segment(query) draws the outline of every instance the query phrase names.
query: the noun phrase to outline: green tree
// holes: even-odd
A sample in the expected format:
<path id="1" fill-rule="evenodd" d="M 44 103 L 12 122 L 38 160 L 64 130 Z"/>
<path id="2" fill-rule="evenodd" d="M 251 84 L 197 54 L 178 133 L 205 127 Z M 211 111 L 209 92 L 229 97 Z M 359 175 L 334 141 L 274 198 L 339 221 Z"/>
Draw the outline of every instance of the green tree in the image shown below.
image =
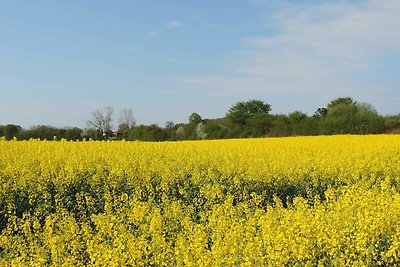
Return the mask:
<path id="1" fill-rule="evenodd" d="M 271 106 L 268 104 L 260 100 L 250 100 L 248 101 L 244 101 L 238 102 L 231 107 L 228 111 L 226 115 L 226 117 L 235 123 L 240 124 L 238 125 L 245 126 L 247 122 L 248 124 L 248 120 L 252 119 L 257 114 L 261 114 L 268 115 L 271 110 Z"/>
<path id="2" fill-rule="evenodd" d="M 267 131 L 270 126 L 270 118 L 269 113 L 271 109 L 270 105 L 260 100 L 251 100 L 245 101 L 238 102 L 231 107 L 226 114 L 226 118 L 234 124 L 229 128 L 229 137 L 258 137 L 265 136 Z"/>
<path id="3" fill-rule="evenodd" d="M 149 126 L 143 125 L 132 127 L 129 131 L 128 139 L 131 140 L 152 141 L 163 141 L 167 140 L 168 137 L 165 131 L 157 125 L 153 124 Z"/>
<path id="4" fill-rule="evenodd" d="M 354 99 L 350 97 L 338 97 L 330 102 L 327 106 L 327 111 L 328 113 L 332 111 L 334 107 L 339 106 L 352 106 L 356 105 L 356 101 L 352 100 Z"/>
<path id="5" fill-rule="evenodd" d="M 394 133 L 399 134 L 400 132 L 400 114 L 396 115 L 385 116 L 384 118 L 385 132 L 390 133 Z"/>
<path id="6" fill-rule="evenodd" d="M 304 113 L 300 111 L 295 111 L 288 114 L 288 118 L 289 122 L 291 135 L 297 136 L 300 135 L 308 135 L 308 129 L 309 123 L 308 119 L 307 114 Z"/>
<path id="7" fill-rule="evenodd" d="M 177 130 L 175 125 L 173 121 L 167 121 L 165 124 L 165 128 L 164 130 L 167 135 L 167 139 L 170 140 L 177 140 L 176 131 Z"/>
<path id="8" fill-rule="evenodd" d="M 188 119 L 189 124 L 193 124 L 197 125 L 198 123 L 202 122 L 202 117 L 197 113 L 192 113 L 189 117 L 189 121 Z"/>
<path id="9" fill-rule="evenodd" d="M 8 140 L 14 139 L 12 138 L 16 136 L 21 132 L 22 129 L 21 126 L 12 124 L 7 124 L 3 129 L 3 134 L 7 141 Z"/>
<path id="10" fill-rule="evenodd" d="M 32 138 L 34 139 L 41 138 L 39 139 L 53 140 L 55 136 L 58 140 L 62 138 L 64 133 L 62 130 L 55 127 L 50 126 L 46 125 L 36 125 L 38 126 L 33 126 L 28 130 L 21 131 L 18 135 L 18 139 L 25 140 Z"/>
<path id="11" fill-rule="evenodd" d="M 327 106 L 327 114 L 325 118 L 319 122 L 320 126 L 320 132 L 324 134 L 363 134 L 382 133 L 385 128 L 384 118 L 378 114 L 375 108 L 370 103 L 359 103 L 355 101 L 350 97 L 339 97 L 330 102 Z"/>
<path id="12" fill-rule="evenodd" d="M 64 138 L 68 140 L 77 140 L 82 138 L 83 129 L 76 127 L 72 127 L 74 128 L 67 128 L 64 134 Z"/>
<path id="13" fill-rule="evenodd" d="M 284 114 L 278 114 L 272 116 L 272 124 L 270 129 L 268 133 L 271 136 L 277 137 L 284 136 L 290 136 L 291 134 L 290 124 L 288 116 Z"/>
<path id="14" fill-rule="evenodd" d="M 244 137 L 262 137 L 266 136 L 267 132 L 271 126 L 271 120 L 270 115 L 261 112 L 256 114 L 247 120 L 247 121 L 243 136 Z"/>
<path id="15" fill-rule="evenodd" d="M 193 113 L 189 116 L 188 121 L 188 125 L 187 123 L 184 127 L 185 139 L 193 140 L 200 139 L 204 139 L 206 135 L 205 131 L 204 130 L 204 124 L 202 118 L 199 114 L 195 113 Z"/>
<path id="16" fill-rule="evenodd" d="M 376 110 L 371 104 L 367 103 L 356 103 L 357 108 L 357 112 L 355 116 L 354 124 L 355 132 L 353 133 L 362 134 L 376 134 L 383 133 L 385 129 L 385 122 L 383 117 L 378 114 Z"/>
<path id="17" fill-rule="evenodd" d="M 85 128 L 82 133 L 82 137 L 88 140 L 92 139 L 93 140 L 101 140 L 103 138 L 102 135 L 101 131 L 97 129 L 91 128 Z"/>
<path id="18" fill-rule="evenodd" d="M 354 133 L 354 128 L 355 116 L 357 112 L 357 108 L 356 103 L 351 97 L 340 97 L 331 101 L 327 106 L 327 113 L 325 121 L 321 124 L 323 128 L 322 131 L 325 134 L 345 134 Z"/>
<path id="19" fill-rule="evenodd" d="M 38 126 L 33 128 L 33 129 L 36 133 L 38 137 L 38 138 L 42 139 L 53 140 L 54 137 L 60 138 L 60 130 L 57 128 L 52 126 L 46 125 L 40 125 Z M 62 132 L 61 133 L 62 135 Z"/>
<path id="20" fill-rule="evenodd" d="M 209 139 L 223 139 L 228 137 L 228 128 L 222 124 L 217 121 L 211 119 L 209 123 L 208 121 L 205 125 L 206 138 Z"/>

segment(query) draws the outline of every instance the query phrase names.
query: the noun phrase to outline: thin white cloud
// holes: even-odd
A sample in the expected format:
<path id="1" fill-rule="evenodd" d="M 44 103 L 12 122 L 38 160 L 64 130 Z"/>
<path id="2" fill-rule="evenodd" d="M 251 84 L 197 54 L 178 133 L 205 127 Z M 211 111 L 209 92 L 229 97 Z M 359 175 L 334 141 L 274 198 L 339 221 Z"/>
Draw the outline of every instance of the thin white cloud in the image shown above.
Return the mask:
<path id="1" fill-rule="evenodd" d="M 182 22 L 175 20 L 171 21 L 169 21 L 166 26 L 168 28 L 179 28 L 184 26 L 184 24 Z"/>
<path id="2" fill-rule="evenodd" d="M 386 93 L 393 96 L 393 91 L 378 82 L 372 83 L 359 78 L 380 68 L 383 63 L 380 59 L 388 53 L 400 53 L 400 36 L 397 31 L 400 27 L 400 0 L 370 0 L 359 4 L 330 3 L 315 5 L 285 4 L 280 11 L 269 16 L 266 23 L 268 27 L 274 27 L 278 34 L 271 36 L 245 36 L 240 40 L 249 47 L 248 51 L 234 54 L 236 65 L 228 67 L 233 71 L 234 76 L 214 76 L 210 77 L 182 76 L 177 77 L 178 81 L 192 88 L 205 89 L 214 94 L 219 93 L 241 94 L 277 92 L 298 95 L 308 96 L 326 101 L 341 95 L 349 95 L 371 103 L 379 96 Z M 400 97 L 400 93 L 395 91 L 396 97 Z"/>
<path id="3" fill-rule="evenodd" d="M 306 7 L 296 6 L 292 6 L 287 10 L 273 16 L 272 20 L 281 33 L 275 36 L 243 38 L 243 40 L 249 42 L 258 47 L 267 49 L 277 47 L 287 48 L 289 46 L 301 47 L 310 49 L 319 56 L 327 56 L 345 59 L 352 59 L 357 60 L 374 57 L 383 49 L 399 49 L 400 37 L 396 32 L 400 25 L 400 19 L 398 15 L 400 10 L 400 1 L 394 0 L 388 0 L 382 1 L 376 0 L 372 0 L 361 6 L 348 5 L 331 3 L 317 6 Z"/>

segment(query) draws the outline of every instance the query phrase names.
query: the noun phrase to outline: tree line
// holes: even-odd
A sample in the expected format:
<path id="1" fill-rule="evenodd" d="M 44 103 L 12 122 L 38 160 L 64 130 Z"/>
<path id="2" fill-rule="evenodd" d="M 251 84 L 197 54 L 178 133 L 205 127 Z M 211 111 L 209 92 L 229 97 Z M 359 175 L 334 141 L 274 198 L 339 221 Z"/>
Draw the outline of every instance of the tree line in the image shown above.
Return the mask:
<path id="1" fill-rule="evenodd" d="M 0 136 L 4 139 L 9 140 L 15 138 L 19 140 L 36 139 L 59 140 L 63 139 L 70 140 L 124 140 L 163 141 L 240 138 L 272 137 L 295 136 L 345 134 L 367 134 L 400 133 L 400 115 L 381 116 L 371 104 L 356 101 L 350 97 L 339 97 L 328 103 L 326 107 L 320 107 L 310 116 L 303 112 L 296 111 L 285 114 L 271 114 L 271 105 L 261 100 L 240 101 L 231 106 L 223 118 L 204 119 L 197 113 L 191 113 L 186 123 L 175 123 L 168 121 L 163 128 L 157 124 L 147 125 L 137 125 L 131 108 L 122 110 L 119 117 L 117 130 L 113 130 L 114 110 L 111 106 L 94 111 L 91 118 L 87 122 L 87 128 L 82 129 L 77 127 L 59 128 L 43 125 L 36 126 L 26 129 L 14 124 L 0 125 Z"/>

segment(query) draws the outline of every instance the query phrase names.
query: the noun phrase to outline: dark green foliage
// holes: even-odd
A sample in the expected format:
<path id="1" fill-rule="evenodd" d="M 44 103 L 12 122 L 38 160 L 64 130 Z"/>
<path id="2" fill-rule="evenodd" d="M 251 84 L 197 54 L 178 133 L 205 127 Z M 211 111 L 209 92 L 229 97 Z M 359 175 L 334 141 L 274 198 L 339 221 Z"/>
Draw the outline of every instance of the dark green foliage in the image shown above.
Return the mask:
<path id="1" fill-rule="evenodd" d="M 189 124 L 197 124 L 203 121 L 202 120 L 202 119 L 200 115 L 196 113 L 192 113 L 189 117 Z"/>
<path id="2" fill-rule="evenodd" d="M 384 117 L 384 123 L 385 131 L 389 133 L 400 133 L 400 114 L 397 115 L 389 116 Z"/>
<path id="3" fill-rule="evenodd" d="M 356 104 L 356 102 L 350 97 L 338 97 L 330 102 L 327 106 L 327 110 L 328 112 L 337 106 L 341 106 L 339 105 L 346 106 L 352 106 Z"/>
<path id="4" fill-rule="evenodd" d="M 230 108 L 226 115 L 226 118 L 239 128 L 239 132 L 233 131 L 232 133 L 233 137 L 263 137 L 267 135 L 267 132 L 271 125 L 271 120 L 269 114 L 271 107 L 270 105 L 260 100 L 251 100 L 245 101 L 238 102 Z"/>
<path id="5" fill-rule="evenodd" d="M 283 114 L 278 114 L 280 115 L 274 115 L 272 119 L 272 126 L 269 132 L 269 135 L 274 137 L 283 136 L 290 136 L 291 134 L 291 132 L 289 120 L 288 116 Z"/>
<path id="6" fill-rule="evenodd" d="M 88 140 L 92 139 L 93 140 L 102 140 L 103 137 L 101 132 L 99 130 L 93 129 L 85 129 L 82 133 L 82 137 Z"/>
<path id="7" fill-rule="evenodd" d="M 21 133 L 22 128 L 19 125 L 9 124 L 3 127 L 3 133 L 4 137 L 8 140 L 10 140 L 15 136 L 17 136 L 20 131 Z"/>
<path id="8" fill-rule="evenodd" d="M 327 107 L 327 115 L 323 119 L 319 121 L 320 133 L 325 134 L 376 134 L 384 132 L 384 121 L 383 117 L 379 116 L 373 106 L 367 103 L 359 103 L 348 97 L 340 97 L 330 102 Z"/>
<path id="9" fill-rule="evenodd" d="M 126 139 L 128 137 L 128 133 L 130 128 L 127 123 L 121 123 L 118 127 L 118 131 L 117 131 L 120 135 L 122 139 Z"/>
<path id="10" fill-rule="evenodd" d="M 262 101 L 258 100 L 252 100 L 248 101 L 242 101 L 237 103 L 230 108 L 226 115 L 227 118 L 238 124 L 242 126 L 246 125 L 250 119 L 255 118 L 253 117 L 257 114 L 262 114 L 267 115 L 271 109 L 270 105 Z"/>
<path id="11" fill-rule="evenodd" d="M 177 140 L 177 136 L 176 132 L 177 130 L 177 126 L 171 121 L 167 121 L 163 130 L 164 130 L 165 134 L 166 134 L 167 140 Z"/>
<path id="12" fill-rule="evenodd" d="M 65 130 L 64 137 L 65 139 L 70 140 L 78 140 L 82 138 L 82 136 L 83 130 L 77 127 L 72 127 L 74 128 L 69 128 Z"/>
<path id="13" fill-rule="evenodd" d="M 51 126 L 43 125 L 39 125 L 37 126 L 31 127 L 30 129 L 22 132 L 18 135 L 18 139 L 28 139 L 32 138 L 37 139 L 37 138 L 49 140 L 53 140 L 55 138 L 53 137 L 60 138 L 64 136 L 65 130 L 63 129 L 59 129 Z"/>
<path id="14" fill-rule="evenodd" d="M 265 113 L 256 113 L 255 115 L 250 118 L 246 121 L 246 125 L 244 133 L 242 136 L 245 137 L 265 137 L 271 125 L 271 116 Z"/>
<path id="15" fill-rule="evenodd" d="M 223 139 L 228 138 L 228 127 L 224 125 L 222 121 L 220 120 L 210 120 L 205 122 L 205 131 L 207 135 L 207 139 Z"/>
<path id="16" fill-rule="evenodd" d="M 309 123 L 310 121 L 305 113 L 299 111 L 295 111 L 291 113 L 289 113 L 288 118 L 290 126 L 291 135 L 297 136 L 300 135 L 309 135 L 308 131 L 310 127 Z"/>
<path id="17" fill-rule="evenodd" d="M 151 141 L 163 141 L 167 140 L 167 134 L 157 125 L 154 124 L 149 126 L 142 125 L 134 127 L 129 130 L 128 136 L 128 140 L 132 140 Z"/>

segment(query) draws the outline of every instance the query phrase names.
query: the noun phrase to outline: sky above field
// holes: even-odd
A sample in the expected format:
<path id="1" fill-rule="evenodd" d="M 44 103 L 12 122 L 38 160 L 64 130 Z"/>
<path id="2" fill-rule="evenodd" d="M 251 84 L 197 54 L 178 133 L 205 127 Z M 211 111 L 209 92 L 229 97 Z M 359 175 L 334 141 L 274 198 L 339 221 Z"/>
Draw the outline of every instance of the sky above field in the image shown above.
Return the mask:
<path id="1" fill-rule="evenodd" d="M 158 124 L 163 127 L 166 121 L 187 122 L 189 115 L 195 111 L 204 118 L 222 117 L 235 102 L 253 99 L 263 100 L 272 106 L 271 114 L 286 113 L 298 110 L 312 115 L 318 107 L 324 107 L 331 100 L 340 96 L 349 96 L 360 102 L 369 102 L 383 115 L 400 113 L 400 0 L 335 1 L 219 0 L 187 1 L 144 0 L 140 1 L 107 0 L 46 0 L 24 1 L 0 1 L 0 125 L 11 123 L 28 128 L 33 125 L 72 126 L 84 127 L 93 110 L 111 105 L 115 110 L 115 126 L 120 109 L 132 108 L 138 124 Z"/>

